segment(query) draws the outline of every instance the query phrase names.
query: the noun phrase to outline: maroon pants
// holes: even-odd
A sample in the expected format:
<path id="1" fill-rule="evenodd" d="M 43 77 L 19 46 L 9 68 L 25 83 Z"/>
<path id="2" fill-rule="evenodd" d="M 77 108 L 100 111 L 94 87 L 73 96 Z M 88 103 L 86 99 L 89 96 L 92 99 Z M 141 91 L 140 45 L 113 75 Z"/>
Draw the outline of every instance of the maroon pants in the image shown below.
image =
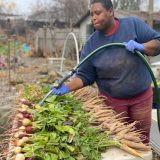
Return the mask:
<path id="1" fill-rule="evenodd" d="M 100 93 L 104 98 L 105 96 L 105 103 L 113 108 L 117 113 L 121 113 L 124 112 L 123 115 L 123 117 L 128 117 L 128 119 L 126 119 L 130 122 L 137 121 L 140 123 L 137 123 L 136 128 L 144 131 L 143 134 L 145 137 L 144 143 L 149 143 L 150 134 L 151 122 L 152 105 L 153 99 L 153 93 L 152 88 L 149 88 L 148 90 L 141 94 L 137 96 L 131 98 L 125 99 L 121 99 L 113 98 L 101 92 Z"/>

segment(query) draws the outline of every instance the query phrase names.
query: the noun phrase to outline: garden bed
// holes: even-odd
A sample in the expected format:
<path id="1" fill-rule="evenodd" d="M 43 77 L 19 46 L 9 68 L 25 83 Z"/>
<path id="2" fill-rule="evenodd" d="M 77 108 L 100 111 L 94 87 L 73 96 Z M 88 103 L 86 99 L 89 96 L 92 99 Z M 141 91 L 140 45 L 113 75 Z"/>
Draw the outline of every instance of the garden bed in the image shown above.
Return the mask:
<path id="1" fill-rule="evenodd" d="M 81 160 L 85 159 L 90 160 L 97 160 L 101 159 L 108 160 L 110 153 L 112 157 L 116 152 L 120 155 L 118 160 L 123 160 L 127 157 L 140 159 L 144 158 L 149 160 L 152 155 L 150 147 L 142 143 L 141 138 L 141 133 L 135 130 L 134 126 L 136 122 L 129 124 L 122 122 L 122 118 L 113 111 L 112 111 L 110 107 L 104 106 L 103 99 L 99 98 L 95 89 L 91 88 L 84 89 L 68 95 L 66 96 L 53 96 L 48 98 L 42 107 L 36 105 L 48 90 L 47 88 L 43 89 L 38 86 L 27 86 L 17 100 L 17 104 L 14 110 L 14 118 L 13 127 L 10 131 L 11 133 L 10 145 L 7 158 L 8 159 L 18 160 L 19 155 L 24 159 L 33 160 L 31 159 L 42 160 L 57 160 L 61 159 L 72 160 L 76 159 Z"/>

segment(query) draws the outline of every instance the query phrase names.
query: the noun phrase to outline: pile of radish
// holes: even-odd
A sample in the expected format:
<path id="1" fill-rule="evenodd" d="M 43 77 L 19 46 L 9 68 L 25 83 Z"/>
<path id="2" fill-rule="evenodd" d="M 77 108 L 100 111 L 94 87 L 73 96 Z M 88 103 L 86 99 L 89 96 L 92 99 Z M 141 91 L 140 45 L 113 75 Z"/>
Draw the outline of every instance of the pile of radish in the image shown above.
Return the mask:
<path id="1" fill-rule="evenodd" d="M 23 103 L 23 98 L 19 106 L 18 106 L 16 114 L 17 125 L 16 128 L 17 128 L 16 131 L 13 132 L 13 137 L 12 142 L 11 142 L 13 146 L 14 154 L 13 159 L 16 160 L 33 160 L 33 158 L 25 158 L 24 154 L 22 153 L 22 149 L 28 141 L 29 139 L 30 136 L 31 138 L 33 132 L 32 127 L 32 115 L 27 111 L 29 108 L 29 106 L 24 104 Z"/>
<path id="2" fill-rule="evenodd" d="M 88 87 L 64 96 L 53 96 L 48 98 L 42 107 L 36 105 L 41 97 L 35 100 L 35 97 L 31 98 L 27 89 L 27 94 L 24 92 L 18 100 L 18 101 L 15 113 L 16 124 L 12 132 L 11 146 L 9 153 L 13 152 L 9 155 L 10 159 L 17 160 L 62 160 L 60 159 L 69 160 L 81 160 L 85 159 L 90 160 L 101 160 L 101 153 L 105 151 L 107 148 L 115 146 L 124 150 L 137 157 L 142 158 L 139 151 L 147 151 L 151 149 L 148 145 L 142 143 L 143 137 L 140 131 L 136 131 L 135 126 L 134 128 L 136 122 L 129 124 L 124 123 L 120 115 L 117 115 L 111 108 L 104 105 L 103 101 L 92 88 Z M 36 93 L 36 98 L 39 96 Z M 40 91 L 39 87 L 37 91 Z M 43 92 L 41 91 L 41 96 Z"/>

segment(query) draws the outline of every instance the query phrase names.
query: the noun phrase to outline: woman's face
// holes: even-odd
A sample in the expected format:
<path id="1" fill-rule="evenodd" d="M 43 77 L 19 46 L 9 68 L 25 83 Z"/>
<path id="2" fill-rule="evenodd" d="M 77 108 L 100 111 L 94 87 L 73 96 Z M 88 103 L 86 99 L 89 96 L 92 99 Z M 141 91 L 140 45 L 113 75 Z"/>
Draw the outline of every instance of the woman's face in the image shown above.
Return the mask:
<path id="1" fill-rule="evenodd" d="M 113 14 L 113 10 L 112 9 L 108 9 L 108 10 L 104 7 L 102 3 L 97 2 L 97 3 L 92 4 L 91 7 L 90 11 L 92 24 L 93 24 L 94 28 L 98 30 L 103 30 L 105 31 L 109 29 L 111 25 L 111 23 L 114 18 Z"/>

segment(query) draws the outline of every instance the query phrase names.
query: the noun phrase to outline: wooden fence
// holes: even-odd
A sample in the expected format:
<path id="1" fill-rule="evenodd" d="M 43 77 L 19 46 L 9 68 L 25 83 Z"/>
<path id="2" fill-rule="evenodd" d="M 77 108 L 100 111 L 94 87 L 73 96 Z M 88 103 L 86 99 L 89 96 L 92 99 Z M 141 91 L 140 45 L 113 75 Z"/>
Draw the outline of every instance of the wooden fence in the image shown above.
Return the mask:
<path id="1" fill-rule="evenodd" d="M 46 28 L 48 29 L 42 28 L 41 28 L 37 31 L 35 41 L 35 48 L 36 54 L 40 56 L 51 57 L 61 57 L 64 44 L 64 42 L 69 32 L 70 34 L 71 30 L 67 29 L 52 29 Z M 75 48 L 74 41 L 71 39 L 67 45 L 67 52 L 72 52 Z M 79 38 L 78 31 L 76 30 L 71 31 L 74 32 L 78 41 Z"/>

